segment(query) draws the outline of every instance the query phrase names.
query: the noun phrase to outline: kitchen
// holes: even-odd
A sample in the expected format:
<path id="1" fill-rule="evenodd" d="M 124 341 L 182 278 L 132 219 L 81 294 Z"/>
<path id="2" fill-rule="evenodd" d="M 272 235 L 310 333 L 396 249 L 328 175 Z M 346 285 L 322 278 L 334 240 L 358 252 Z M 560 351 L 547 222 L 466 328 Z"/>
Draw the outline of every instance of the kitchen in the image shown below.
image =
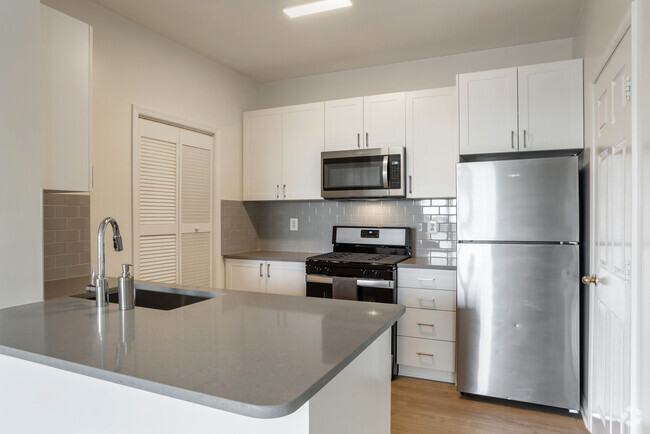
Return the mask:
<path id="1" fill-rule="evenodd" d="M 210 221 L 176 226 L 176 237 L 210 233 L 208 287 L 267 291 L 270 281 L 282 275 L 281 288 L 292 288 L 300 280 L 305 284 L 305 258 L 334 250 L 333 226 L 377 226 L 411 227 L 412 255 L 419 261 L 426 257 L 424 273 L 434 273 L 435 267 L 459 267 L 461 205 L 456 193 L 455 165 L 460 155 L 469 155 L 463 148 L 463 105 L 447 89 L 482 71 L 515 70 L 531 66 L 581 59 L 584 105 L 581 244 L 594 250 L 598 135 L 593 134 L 596 79 L 606 60 L 631 27 L 632 84 L 630 88 L 633 113 L 639 119 L 647 112 L 647 91 L 640 79 L 637 84 L 633 77 L 642 77 L 647 66 L 647 5 L 643 2 L 571 2 L 562 9 L 558 2 L 537 2 L 524 12 L 508 8 L 513 2 L 499 2 L 499 5 L 481 9 L 474 1 L 445 16 L 424 5 L 412 5 L 410 21 L 400 15 L 388 23 L 402 29 L 405 22 L 422 23 L 412 16 L 419 11 L 427 19 L 448 20 L 467 16 L 464 29 L 466 41 L 429 37 L 431 47 L 418 51 L 416 46 L 388 49 L 365 64 L 358 51 L 350 55 L 348 45 L 339 43 L 339 59 L 311 55 L 317 41 L 289 42 L 274 63 L 265 63 L 263 40 L 234 31 L 228 22 L 241 22 L 242 13 L 233 3 L 218 12 L 224 16 L 205 14 L 199 6 L 180 11 L 177 1 L 158 8 L 164 17 L 147 12 L 154 9 L 149 2 L 54 0 L 43 3 L 86 24 L 92 40 L 89 110 L 86 109 L 86 149 L 72 154 L 49 155 L 40 150 L 39 123 L 42 130 L 62 134 L 42 122 L 48 115 L 63 122 L 66 112 L 43 115 L 40 64 L 40 4 L 7 5 L 3 18 L 17 13 L 28 33 L 10 26 L 13 32 L 4 41 L 20 40 L 34 51 L 32 57 L 14 52 L 15 43 L 2 43 L 21 72 L 3 71 L 9 100 L 25 102 L 6 111 L 2 129 L 10 134 L 3 145 L 3 197 L 12 207 L 3 211 L 3 226 L 13 229 L 2 234 L 2 307 L 15 306 L 43 300 L 43 281 L 62 281 L 62 274 L 82 280 L 80 293 L 88 282 L 91 264 L 98 265 L 95 227 L 107 215 L 119 222 L 125 250 L 119 254 L 106 249 L 106 275 L 119 277 L 122 263 L 133 264 L 137 280 L 145 263 L 135 254 L 141 236 L 160 234 L 146 231 L 134 216 L 139 212 L 136 200 L 139 125 L 161 119 L 167 126 L 191 128 L 195 133 L 213 135 Z M 397 121 L 403 128 L 397 135 L 406 149 L 403 185 L 407 199 L 358 200 L 323 200 L 319 176 L 321 151 L 335 150 L 324 145 L 320 152 L 298 148 L 286 140 L 301 141 L 303 134 L 323 134 L 323 141 L 335 131 L 291 107 L 321 105 L 324 119 L 335 101 L 348 100 L 347 112 L 341 109 L 343 125 L 356 128 L 352 135 L 344 134 L 357 149 L 369 142 L 369 149 L 383 146 L 375 138 Z M 630 378 L 621 392 L 628 395 L 629 408 L 623 407 L 636 415 L 648 401 L 643 396 L 647 365 L 642 343 L 647 341 L 642 323 L 647 320 L 635 310 L 643 308 L 647 294 L 642 292 L 645 252 L 632 242 L 633 256 L 629 299 L 635 301 L 629 311 Z M 306 29 L 330 30 L 334 24 L 344 38 L 343 29 L 351 24 L 346 20 L 355 11 L 398 13 L 390 9 L 356 3 L 352 7 L 287 22 L 280 9 L 300 3 L 265 4 L 259 15 L 277 20 L 289 41 Z M 636 129 L 630 152 L 638 197 L 636 224 L 642 241 L 645 173 L 637 162 L 643 161 L 647 139 L 645 123 L 632 121 Z M 226 49 L 202 44 L 204 33 L 181 31 L 190 26 L 164 25 L 155 19 L 188 20 L 211 29 L 216 18 L 241 45 Z M 591 405 L 603 397 L 584 385 L 599 383 L 583 353 L 581 411 L 588 429 L 597 432 L 600 412 L 613 408 L 610 401 L 602 411 Z M 54 178 L 62 173 L 76 174 L 70 159 L 85 160 L 84 187 L 55 188 L 25 174 L 43 173 L 41 165 L 54 167 Z M 515 75 L 514 100 L 518 113 L 506 146 L 533 145 L 539 136 L 523 132 L 521 85 Z M 50 190 L 87 191 L 73 216 L 58 215 Z M 259 135 L 268 141 L 247 146 L 246 115 L 266 110 L 269 129 Z M 418 146 L 425 133 L 438 137 L 460 131 L 454 145 L 437 151 Z M 531 28 L 531 38 L 514 31 L 507 41 L 495 30 L 502 27 L 494 11 L 503 11 L 508 21 Z M 228 280 L 232 261 L 251 261 L 241 284 Z M 594 253 L 582 254 L 582 276 L 603 275 L 597 270 Z M 435 379 L 450 381 L 451 391 L 457 371 L 452 360 L 452 369 L 424 371 Z M 258 257 L 237 258 L 250 251 L 282 252 L 295 260 L 286 261 L 278 257 L 262 257 L 262 271 Z M 487 137 L 498 125 L 483 121 L 496 113 L 486 113 L 469 127 L 483 129 L 479 137 Z M 405 109 L 394 111 L 373 111 L 391 94 Z M 65 231 L 55 225 L 44 232 L 33 231 L 50 217 L 64 219 Z M 460 120 L 460 129 L 427 130 L 430 126 L 442 125 L 445 116 Z M 48 232 L 77 231 L 74 241 L 47 240 Z M 472 35 L 466 22 L 485 20 L 483 33 Z M 580 286 L 581 295 L 607 288 L 607 278 L 600 285 Z M 248 25 L 270 33 L 265 20 L 255 16 Z M 420 130 L 411 127 L 421 117 L 433 116 L 440 124 L 423 122 Z M 594 296 L 583 300 L 583 312 L 593 312 Z M 583 318 L 583 334 L 591 329 L 593 314 Z M 239 73 L 246 61 L 259 60 L 246 74 Z M 399 289 L 420 289 L 399 278 Z M 397 326 L 397 343 L 409 342 L 412 336 L 401 336 Z M 377 123 L 358 126 L 380 112 Z M 85 268 L 85 274 L 76 276 L 70 267 Z M 292 146 L 298 152 L 283 154 L 282 146 Z M 183 276 L 183 258 L 177 267 L 177 278 Z M 450 343 L 461 336 L 430 340 Z M 78 243 L 57 253 L 61 243 Z M 558 10 L 566 12 L 563 20 L 554 20 Z M 568 110 L 552 114 L 563 121 Z M 420 309 L 434 312 L 454 312 L 451 309 Z M 205 266 L 203 263 L 188 263 L 187 268 Z M 612 248 L 612 261 L 620 259 Z M 512 85 L 507 101 L 513 101 Z M 41 199 L 41 186 L 48 190 Z M 624 258 L 620 270 L 625 275 Z"/>

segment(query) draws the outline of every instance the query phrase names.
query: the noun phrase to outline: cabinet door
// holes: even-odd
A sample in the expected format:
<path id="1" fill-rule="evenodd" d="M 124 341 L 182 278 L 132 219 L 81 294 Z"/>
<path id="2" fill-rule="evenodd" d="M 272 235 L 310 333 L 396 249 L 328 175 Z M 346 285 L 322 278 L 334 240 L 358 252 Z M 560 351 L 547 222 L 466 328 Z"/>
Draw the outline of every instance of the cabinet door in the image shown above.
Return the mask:
<path id="1" fill-rule="evenodd" d="M 364 97 L 364 137 L 362 137 L 362 146 L 369 148 L 378 148 L 392 146 L 405 146 L 405 93 L 402 92 Z"/>
<path id="2" fill-rule="evenodd" d="M 363 97 L 352 98 L 325 102 L 325 150 L 328 151 L 358 149 L 365 145 L 361 136 L 363 135 Z"/>
<path id="3" fill-rule="evenodd" d="M 268 261 L 265 265 L 264 272 L 267 278 L 266 285 L 266 291 L 270 293 L 278 294 L 306 296 L 306 285 L 305 276 L 306 278 L 305 264 L 302 262 Z"/>
<path id="4" fill-rule="evenodd" d="M 472 154 L 518 152 L 517 121 L 517 67 L 497 70 L 458 75 L 459 97 L 460 154 Z"/>
<path id="5" fill-rule="evenodd" d="M 583 149 L 583 94 L 582 59 L 566 61 L 527 66 L 518 68 L 518 76 L 520 151 L 532 151 L 558 149 Z"/>
<path id="6" fill-rule="evenodd" d="M 226 259 L 226 289 L 249 291 L 256 292 L 266 292 L 265 261 Z"/>
<path id="7" fill-rule="evenodd" d="M 41 169 L 42 185 L 44 189 L 75 191 L 90 191 L 92 186 L 91 131 L 91 75 L 92 53 L 92 28 L 85 23 L 45 6 L 41 6 L 41 151 Z"/>
<path id="8" fill-rule="evenodd" d="M 324 102 L 291 106 L 282 108 L 282 182 L 280 194 L 282 199 L 298 200 L 321 199 L 320 162 L 321 153 L 324 149 Z"/>
<path id="9" fill-rule="evenodd" d="M 243 200 L 274 200 L 279 198 L 279 192 L 281 181 L 281 152 L 282 146 L 281 139 L 282 135 L 281 126 L 281 108 L 269 109 L 245 112 L 243 116 L 243 171 L 244 175 L 243 184 Z"/>
<path id="10" fill-rule="evenodd" d="M 456 87 L 416 91 L 406 93 L 406 143 L 407 173 L 407 197 L 413 198 L 456 197 L 456 165 L 458 161 L 457 116 L 457 96 Z"/>

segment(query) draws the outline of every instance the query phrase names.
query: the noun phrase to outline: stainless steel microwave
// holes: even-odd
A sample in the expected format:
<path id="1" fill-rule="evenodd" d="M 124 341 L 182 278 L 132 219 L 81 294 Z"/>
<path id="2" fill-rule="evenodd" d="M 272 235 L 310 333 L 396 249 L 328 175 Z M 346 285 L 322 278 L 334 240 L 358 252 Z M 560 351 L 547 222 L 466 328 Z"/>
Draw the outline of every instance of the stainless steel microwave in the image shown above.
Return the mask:
<path id="1" fill-rule="evenodd" d="M 386 147 L 345 151 L 330 151 L 321 153 L 321 194 L 323 198 L 330 199 L 377 198 L 402 198 L 406 196 L 405 179 L 405 147 Z"/>

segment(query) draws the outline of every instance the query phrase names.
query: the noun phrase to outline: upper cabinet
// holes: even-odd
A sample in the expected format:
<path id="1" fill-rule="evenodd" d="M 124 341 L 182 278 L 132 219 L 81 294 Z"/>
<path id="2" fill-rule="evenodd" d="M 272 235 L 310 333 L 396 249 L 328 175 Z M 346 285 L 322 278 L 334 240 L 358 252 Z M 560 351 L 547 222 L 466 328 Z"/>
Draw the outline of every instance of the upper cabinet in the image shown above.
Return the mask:
<path id="1" fill-rule="evenodd" d="M 320 154 L 324 148 L 324 102 L 277 108 L 244 112 L 243 125 L 244 200 L 301 200 L 320 199 Z"/>
<path id="2" fill-rule="evenodd" d="M 583 108 L 582 59 L 458 75 L 460 154 L 479 154 L 571 149 L 583 149 Z"/>
<path id="3" fill-rule="evenodd" d="M 325 102 L 325 150 L 329 151 L 342 150 L 350 150 L 362 148 L 376 148 L 390 146 L 405 146 L 405 92 L 394 93 L 330 101 Z"/>
<path id="4" fill-rule="evenodd" d="M 406 92 L 406 124 L 407 198 L 456 197 L 456 175 L 455 171 L 458 160 L 458 151 L 457 94 L 456 87 L 445 88 Z"/>
<path id="5" fill-rule="evenodd" d="M 41 4 L 41 168 L 42 188 L 52 190 L 79 191 L 90 191 L 92 187 L 91 127 L 91 101 L 92 29 L 89 25 Z"/>

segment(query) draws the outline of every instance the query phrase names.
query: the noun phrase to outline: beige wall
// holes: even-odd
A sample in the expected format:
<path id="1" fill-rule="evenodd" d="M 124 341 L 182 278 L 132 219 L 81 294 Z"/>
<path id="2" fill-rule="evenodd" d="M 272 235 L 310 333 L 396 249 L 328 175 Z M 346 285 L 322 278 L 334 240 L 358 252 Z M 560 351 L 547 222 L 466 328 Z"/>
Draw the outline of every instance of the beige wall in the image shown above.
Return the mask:
<path id="1" fill-rule="evenodd" d="M 455 85 L 455 74 L 461 73 L 570 59 L 572 55 L 572 39 L 562 39 L 554 41 L 531 44 L 427 59 L 304 77 L 300 78 L 270 82 L 260 84 L 259 93 L 259 108 L 266 108 L 287 105 L 385 93 L 451 86 Z"/>
<path id="2" fill-rule="evenodd" d="M 43 261 L 40 174 L 40 25 L 40 5 L 38 0 L 1 0 L 0 5 L 0 87 L 0 130 L 2 134 L 0 145 L 0 234 L 0 308 L 42 300 L 43 294 Z"/>
<path id="3" fill-rule="evenodd" d="M 93 143 L 94 189 L 91 195 L 91 263 L 96 265 L 96 229 L 101 217 L 112 216 L 119 222 L 126 248 L 123 253 L 107 252 L 107 273 L 114 276 L 119 273 L 121 263 L 132 263 L 131 148 L 131 104 L 221 130 L 219 165 L 216 169 L 220 176 L 215 179 L 216 186 L 221 185 L 222 199 L 241 199 L 241 133 L 242 111 L 254 108 L 257 101 L 257 83 L 217 63 L 186 49 L 86 0 L 43 0 L 45 4 L 92 25 L 94 34 L 93 91 Z"/>

